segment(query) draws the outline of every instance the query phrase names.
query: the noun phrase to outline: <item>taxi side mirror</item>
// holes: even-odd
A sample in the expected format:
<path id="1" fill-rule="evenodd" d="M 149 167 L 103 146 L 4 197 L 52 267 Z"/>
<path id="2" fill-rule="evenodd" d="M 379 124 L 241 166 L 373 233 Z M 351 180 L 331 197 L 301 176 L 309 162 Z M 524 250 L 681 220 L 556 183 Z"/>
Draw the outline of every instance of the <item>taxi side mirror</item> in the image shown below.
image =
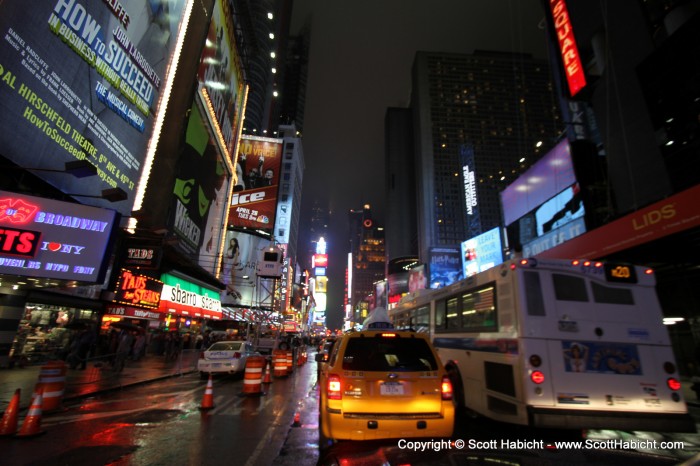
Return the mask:
<path id="1" fill-rule="evenodd" d="M 318 362 L 323 362 L 324 360 L 324 354 L 322 353 L 316 353 L 315 356 L 315 361 Z"/>

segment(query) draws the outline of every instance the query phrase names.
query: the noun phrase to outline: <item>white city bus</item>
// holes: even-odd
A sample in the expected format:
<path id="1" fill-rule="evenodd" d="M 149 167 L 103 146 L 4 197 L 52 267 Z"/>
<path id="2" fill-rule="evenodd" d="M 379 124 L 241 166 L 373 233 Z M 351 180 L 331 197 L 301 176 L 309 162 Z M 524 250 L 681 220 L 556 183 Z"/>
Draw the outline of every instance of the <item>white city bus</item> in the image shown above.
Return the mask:
<path id="1" fill-rule="evenodd" d="M 655 431 L 696 431 L 680 389 L 679 376 L 655 288 L 653 272 L 638 266 L 584 261 L 516 259 L 440 289 L 419 291 L 408 295 L 389 313 L 396 327 L 428 331 L 451 377 L 458 406 L 499 421 L 545 428 L 650 430 Z"/>

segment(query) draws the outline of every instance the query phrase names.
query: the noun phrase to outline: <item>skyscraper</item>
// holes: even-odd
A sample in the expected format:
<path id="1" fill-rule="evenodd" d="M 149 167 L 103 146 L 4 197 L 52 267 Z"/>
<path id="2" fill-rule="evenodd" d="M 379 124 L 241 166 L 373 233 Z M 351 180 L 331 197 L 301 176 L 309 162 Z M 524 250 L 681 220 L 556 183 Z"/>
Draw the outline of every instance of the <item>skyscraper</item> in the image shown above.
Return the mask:
<path id="1" fill-rule="evenodd" d="M 375 287 L 375 282 L 384 280 L 386 271 L 386 260 L 384 239 L 384 228 L 374 225 L 370 204 L 365 204 L 362 209 L 351 209 L 348 216 L 349 223 L 350 269 L 348 274 L 349 284 L 349 303 L 351 316 L 346 315 L 346 319 L 350 317 L 356 322 L 360 323 L 375 302 L 377 289 Z"/>
<path id="2" fill-rule="evenodd" d="M 525 54 L 477 51 L 471 55 L 418 52 L 414 60 L 412 80 L 412 102 L 417 198 L 418 254 L 422 262 L 430 263 L 434 254 L 453 263 L 452 251 L 458 251 L 461 242 L 502 224 L 498 193 L 535 160 L 554 145 L 561 126 L 556 100 L 553 93 L 548 62 Z M 415 207 L 406 205 L 405 210 L 409 213 Z"/>

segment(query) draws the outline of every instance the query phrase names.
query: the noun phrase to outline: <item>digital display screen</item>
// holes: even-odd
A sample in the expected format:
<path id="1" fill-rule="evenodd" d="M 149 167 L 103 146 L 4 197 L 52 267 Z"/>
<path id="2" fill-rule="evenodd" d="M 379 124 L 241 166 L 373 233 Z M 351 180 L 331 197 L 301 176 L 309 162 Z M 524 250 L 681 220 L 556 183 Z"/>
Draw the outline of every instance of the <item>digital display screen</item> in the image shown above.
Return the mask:
<path id="1" fill-rule="evenodd" d="M 503 249 L 500 232 L 500 228 L 496 227 L 486 232 L 471 239 L 461 243 L 463 271 L 464 277 L 468 277 L 500 264 L 503 262 Z"/>
<path id="2" fill-rule="evenodd" d="M 637 283 L 636 271 L 634 267 L 630 265 L 623 264 L 605 263 L 604 266 L 605 274 L 608 281 L 614 282 Z"/>
<path id="3" fill-rule="evenodd" d="M 105 257 L 118 214 L 111 210 L 3 191 L 0 191 L 0 273 L 32 277 L 51 278 L 94 283 L 103 280 L 105 269 Z"/>

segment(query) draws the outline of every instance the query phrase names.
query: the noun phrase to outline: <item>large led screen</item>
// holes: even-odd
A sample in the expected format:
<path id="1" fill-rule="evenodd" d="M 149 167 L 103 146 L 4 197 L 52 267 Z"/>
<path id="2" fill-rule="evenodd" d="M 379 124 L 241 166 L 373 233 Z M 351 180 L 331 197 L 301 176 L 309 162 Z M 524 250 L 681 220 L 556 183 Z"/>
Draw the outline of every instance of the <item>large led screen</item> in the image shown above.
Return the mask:
<path id="1" fill-rule="evenodd" d="M 268 231 L 272 231 L 275 219 L 276 205 L 282 157 L 282 139 L 259 138 L 250 136 L 243 136 L 240 143 L 236 169 L 237 180 L 230 206 L 228 220 L 229 226 L 253 228 Z"/>
<path id="2" fill-rule="evenodd" d="M 8 1 L 0 2 L 0 134 L 0 146 L 3 155 L 22 167 L 53 171 L 35 171 L 37 175 L 64 192 L 73 194 L 98 195 L 103 189 L 122 188 L 128 199 L 110 204 L 107 200 L 87 198 L 90 204 L 112 208 L 130 216 L 134 191 L 139 179 L 153 125 L 181 21 L 184 0 L 159 1 L 125 0 L 118 2 L 75 0 L 37 0 L 30 2 Z M 77 179 L 62 172 L 66 162 L 87 159 L 97 168 L 97 176 Z"/>
<path id="3" fill-rule="evenodd" d="M 462 259 L 462 264 L 464 277 L 468 277 L 488 269 L 503 262 L 503 248 L 499 226 L 482 234 L 461 243 Z"/>
<path id="4" fill-rule="evenodd" d="M 59 279 L 95 283 L 104 279 L 107 250 L 117 217 L 116 211 L 3 191 L 0 191 L 0 274 Z"/>
<path id="5" fill-rule="evenodd" d="M 576 179 L 571 154 L 571 148 L 567 140 L 563 140 L 522 175 L 502 191 L 501 200 L 505 224 L 507 226 L 575 183 Z"/>

